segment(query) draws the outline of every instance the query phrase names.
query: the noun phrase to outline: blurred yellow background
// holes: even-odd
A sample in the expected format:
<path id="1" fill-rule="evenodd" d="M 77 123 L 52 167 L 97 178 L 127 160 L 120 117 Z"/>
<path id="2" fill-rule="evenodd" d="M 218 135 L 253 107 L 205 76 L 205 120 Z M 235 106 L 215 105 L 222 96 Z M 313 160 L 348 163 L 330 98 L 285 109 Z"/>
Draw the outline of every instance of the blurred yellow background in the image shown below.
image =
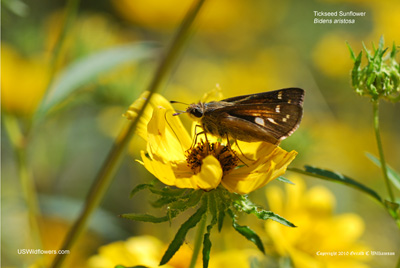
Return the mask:
<path id="1" fill-rule="evenodd" d="M 179 61 L 161 92 L 167 99 L 189 103 L 196 102 L 207 92 L 219 85 L 224 97 L 261 92 L 289 87 L 300 87 L 306 90 L 303 120 L 299 129 L 281 145 L 285 150 L 296 150 L 299 154 L 291 166 L 300 168 L 306 164 L 329 169 L 345 174 L 387 196 L 380 169 L 365 156 L 366 151 L 378 156 L 373 129 L 371 101 L 356 94 L 351 87 L 350 75 L 352 64 L 346 42 L 358 53 L 364 42 L 369 49 L 384 35 L 387 47 L 400 43 L 400 2 L 395 0 L 377 1 L 310 0 L 306 1 L 272 1 L 208 0 L 197 19 L 195 29 Z M 27 166 L 37 191 L 41 216 L 39 225 L 43 249 L 58 249 L 66 232 L 78 215 L 92 181 L 110 149 L 116 135 L 126 120 L 122 116 L 132 102 L 147 88 L 159 59 L 158 54 L 148 59 L 123 64 L 98 76 L 82 86 L 31 130 L 31 124 L 34 112 L 40 103 L 50 82 L 61 72 L 77 60 L 106 49 L 132 42 L 153 41 L 162 49 L 168 44 L 192 1 L 162 0 L 138 1 L 123 0 L 103 1 L 81 1 L 77 14 L 68 30 L 57 63 L 52 63 L 52 55 L 65 15 L 65 1 L 34 1 L 2 0 L 1 89 L 2 121 L 16 120 L 22 131 L 31 131 L 26 141 Z M 129 195 L 135 185 L 151 181 L 153 177 L 136 161 L 145 145 L 140 138 L 135 137 L 100 207 L 90 222 L 87 234 L 69 256 L 69 267 L 92 267 L 94 255 L 99 254 L 98 247 L 135 236 L 151 235 L 157 238 L 157 248 L 164 248 L 173 237 L 184 217 L 176 219 L 170 227 L 168 223 L 158 225 L 133 222 L 118 218 L 119 214 L 131 212 L 158 214 L 146 201 L 153 197 L 144 192 L 130 200 Z M 22 255 L 16 250 L 34 248 L 23 191 L 19 178 L 18 159 L 12 145 L 13 133 L 2 124 L 1 197 L 2 223 L 2 267 L 27 267 L 37 262 L 49 263 L 52 256 Z M 337 204 L 332 214 L 353 213 L 364 230 L 355 243 L 361 243 L 371 250 L 397 252 L 395 257 L 372 256 L 368 258 L 357 258 L 361 267 L 395 267 L 400 247 L 400 233 L 391 217 L 374 200 L 353 189 L 308 177 L 302 177 L 306 187 L 322 186 L 329 189 Z M 381 131 L 387 163 L 396 170 L 400 171 L 400 104 L 381 102 Z M 215 242 L 215 256 L 243 249 L 243 256 L 250 256 L 255 248 L 249 243 L 228 242 L 239 237 L 226 222 L 226 233 L 211 235 Z M 357 18 L 354 24 L 314 24 L 314 11 L 341 11 L 366 11 L 366 16 Z M 243 222 L 258 230 L 262 240 L 274 245 L 262 222 L 251 218 L 242 218 Z M 263 189 L 252 194 L 261 206 L 269 208 Z M 287 187 L 281 182 L 275 181 L 265 187 Z M 253 254 L 260 264 L 266 262 L 257 253 Z M 183 114 L 181 118 L 189 128 L 190 120 Z M 274 259 L 280 251 L 276 249 L 274 255 L 263 257 Z M 185 105 L 175 104 L 177 110 L 185 109 Z M 191 251 L 191 235 L 187 245 Z M 213 267 L 223 267 L 216 261 Z"/>

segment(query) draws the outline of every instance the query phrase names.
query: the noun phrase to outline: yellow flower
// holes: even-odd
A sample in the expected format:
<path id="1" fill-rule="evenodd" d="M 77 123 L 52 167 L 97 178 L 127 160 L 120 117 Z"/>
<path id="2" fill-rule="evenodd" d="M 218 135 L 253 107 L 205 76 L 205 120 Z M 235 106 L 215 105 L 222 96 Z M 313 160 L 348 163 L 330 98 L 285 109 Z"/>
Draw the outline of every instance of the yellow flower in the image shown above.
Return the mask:
<path id="1" fill-rule="evenodd" d="M 142 265 L 147 267 L 180 268 L 188 268 L 192 254 L 192 249 L 185 243 L 168 263 L 162 266 L 158 266 L 166 246 L 158 239 L 152 236 L 139 236 L 129 238 L 125 241 L 119 241 L 100 247 L 98 254 L 89 258 L 87 263 L 88 268 L 109 268 L 118 265 L 123 265 L 127 267 Z M 261 254 L 255 250 L 245 249 L 247 250 L 229 250 L 222 252 L 217 252 L 212 257 L 210 261 L 209 268 L 222 268 L 226 267 L 245 268 L 250 267 L 249 262 L 250 257 L 255 257 L 259 258 Z M 197 263 L 196 268 L 203 267 L 200 258 Z"/>
<path id="2" fill-rule="evenodd" d="M 105 268 L 114 267 L 117 265 L 122 265 L 129 267 L 140 265 L 151 267 L 160 267 L 158 266 L 165 248 L 162 242 L 156 238 L 151 236 L 140 236 L 136 237 L 132 237 L 125 241 L 117 241 L 99 248 L 99 254 L 91 257 L 88 261 L 88 268 Z M 167 268 L 182 268 L 186 267 L 190 259 L 191 254 L 190 250 L 187 246 L 183 246 L 168 264 L 161 266 Z M 181 261 L 185 259 L 187 263 L 183 262 Z"/>
<path id="3" fill-rule="evenodd" d="M 270 221 L 266 222 L 266 230 L 269 235 L 276 250 L 280 256 L 289 256 L 295 267 L 305 268 L 334 267 L 349 267 L 356 268 L 367 267 L 360 260 L 365 260 L 367 256 L 351 256 L 350 252 L 359 253 L 365 253 L 367 248 L 357 241 L 364 231 L 364 221 L 357 215 L 352 213 L 337 215 L 333 214 L 335 203 L 335 199 L 332 193 L 324 187 L 320 186 L 315 186 L 306 192 L 304 181 L 297 177 L 291 178 L 295 185 L 286 184 L 286 189 L 287 195 L 284 199 L 283 192 L 276 186 L 267 188 L 266 194 L 272 211 L 286 218 L 297 225 L 297 228 L 288 228 L 274 221 Z M 323 256 L 322 253 L 338 253 L 341 252 L 349 252 L 349 256 L 345 254 L 344 256 Z M 285 204 L 282 200 L 287 200 Z"/>
<path id="4" fill-rule="evenodd" d="M 135 23 L 138 23 L 147 27 L 160 30 L 166 30 L 177 26 L 184 16 L 193 2 L 189 0 L 170 0 L 166 1 L 160 0 L 136 1 L 124 0 L 113 0 L 112 3 L 118 13 L 128 21 Z M 204 5 L 204 11 L 198 15 L 204 30 L 211 32 L 220 32 L 234 25 L 244 12 L 250 9 L 240 1 L 236 0 L 216 0 Z"/>
<path id="5" fill-rule="evenodd" d="M 175 186 L 179 188 L 187 188 L 209 190 L 216 188 L 221 184 L 228 190 L 240 194 L 247 194 L 265 185 L 285 172 L 287 167 L 297 154 L 295 151 L 287 152 L 279 147 L 268 143 L 262 142 L 247 143 L 238 141 L 240 154 L 235 153 L 232 149 L 221 144 L 217 138 L 207 134 L 208 143 L 203 141 L 202 135 L 197 136 L 198 143 L 192 146 L 193 142 L 190 135 L 183 126 L 178 116 L 173 116 L 173 109 L 169 102 L 159 95 L 155 95 L 152 101 L 152 108 L 147 110 L 142 120 L 142 124 L 139 128 L 139 133 L 147 142 L 147 153 L 141 151 L 142 162 L 145 168 L 166 185 Z M 131 119 L 135 117 L 143 97 L 132 105 L 125 116 Z M 239 167 L 240 162 L 246 163 Z"/>
<path id="6" fill-rule="evenodd" d="M 13 48 L 9 44 L 1 43 L 1 53 L 2 57 L 1 62 L 1 99 L 2 109 L 6 110 L 7 112 L 22 116 L 27 116 L 32 114 L 36 109 L 44 94 L 50 78 L 50 72 L 49 67 L 45 60 L 40 55 L 36 57 L 24 58 Z"/>

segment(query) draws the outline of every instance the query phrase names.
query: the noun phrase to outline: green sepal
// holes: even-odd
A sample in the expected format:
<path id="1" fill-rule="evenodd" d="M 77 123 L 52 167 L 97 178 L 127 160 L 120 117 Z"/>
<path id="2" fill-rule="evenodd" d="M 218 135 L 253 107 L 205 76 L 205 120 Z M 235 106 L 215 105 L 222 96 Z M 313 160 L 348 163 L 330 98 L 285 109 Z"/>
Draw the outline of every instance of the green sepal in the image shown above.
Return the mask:
<path id="1" fill-rule="evenodd" d="M 228 213 L 231 217 L 232 219 L 232 225 L 235 230 L 242 235 L 247 239 L 255 244 L 259 250 L 265 254 L 265 252 L 263 244 L 260 238 L 250 227 L 246 226 L 242 226 L 238 224 L 237 224 L 235 215 L 231 209 L 227 209 Z"/>
<path id="2" fill-rule="evenodd" d="M 242 211 L 243 211 L 248 214 L 254 214 L 258 218 L 262 220 L 266 220 L 270 219 L 289 227 L 298 227 L 292 223 L 281 216 L 280 216 L 276 214 L 271 211 L 267 211 L 263 209 L 259 206 L 251 202 L 246 195 L 239 195 L 237 199 L 234 204 L 234 206 L 237 210 Z"/>
<path id="3" fill-rule="evenodd" d="M 173 240 L 164 254 L 161 261 L 159 265 L 163 265 L 167 263 L 179 249 L 184 242 L 185 240 L 186 235 L 189 230 L 197 225 L 197 224 L 202 218 L 207 211 L 207 206 L 206 202 L 202 202 L 202 204 L 199 208 L 186 222 L 182 224 L 175 236 Z"/>
<path id="4" fill-rule="evenodd" d="M 356 59 L 355 54 L 350 45 L 346 40 L 346 44 L 349 50 L 351 59 L 354 61 L 356 61 Z"/>

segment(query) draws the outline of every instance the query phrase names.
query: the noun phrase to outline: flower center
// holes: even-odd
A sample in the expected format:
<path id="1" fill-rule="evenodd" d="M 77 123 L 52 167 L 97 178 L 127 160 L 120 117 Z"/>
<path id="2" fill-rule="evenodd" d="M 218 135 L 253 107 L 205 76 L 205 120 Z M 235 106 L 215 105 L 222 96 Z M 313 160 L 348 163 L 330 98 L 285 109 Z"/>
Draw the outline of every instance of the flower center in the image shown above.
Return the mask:
<path id="1" fill-rule="evenodd" d="M 186 160 L 188 165 L 193 171 L 196 174 L 200 172 L 203 159 L 209 155 L 213 156 L 219 161 L 223 171 L 224 176 L 228 173 L 238 165 L 239 159 L 233 150 L 227 146 L 223 145 L 219 142 L 214 143 L 204 142 L 202 139 L 197 145 L 191 148 L 186 151 Z"/>

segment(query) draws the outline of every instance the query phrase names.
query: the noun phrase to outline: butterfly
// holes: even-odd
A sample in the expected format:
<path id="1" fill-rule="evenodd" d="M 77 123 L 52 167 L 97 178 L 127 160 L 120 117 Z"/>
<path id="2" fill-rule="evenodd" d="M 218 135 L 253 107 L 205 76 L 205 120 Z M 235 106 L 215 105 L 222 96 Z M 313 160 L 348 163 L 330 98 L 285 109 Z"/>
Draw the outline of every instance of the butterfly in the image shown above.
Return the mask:
<path id="1" fill-rule="evenodd" d="M 274 144 L 278 144 L 284 139 L 291 135 L 299 126 L 303 113 L 304 90 L 299 88 L 286 88 L 278 90 L 240 96 L 224 99 L 220 101 L 202 102 L 190 104 L 186 111 L 191 118 L 199 122 L 205 133 L 209 133 L 221 137 L 231 138 L 247 142 L 257 142 L 262 141 Z"/>

